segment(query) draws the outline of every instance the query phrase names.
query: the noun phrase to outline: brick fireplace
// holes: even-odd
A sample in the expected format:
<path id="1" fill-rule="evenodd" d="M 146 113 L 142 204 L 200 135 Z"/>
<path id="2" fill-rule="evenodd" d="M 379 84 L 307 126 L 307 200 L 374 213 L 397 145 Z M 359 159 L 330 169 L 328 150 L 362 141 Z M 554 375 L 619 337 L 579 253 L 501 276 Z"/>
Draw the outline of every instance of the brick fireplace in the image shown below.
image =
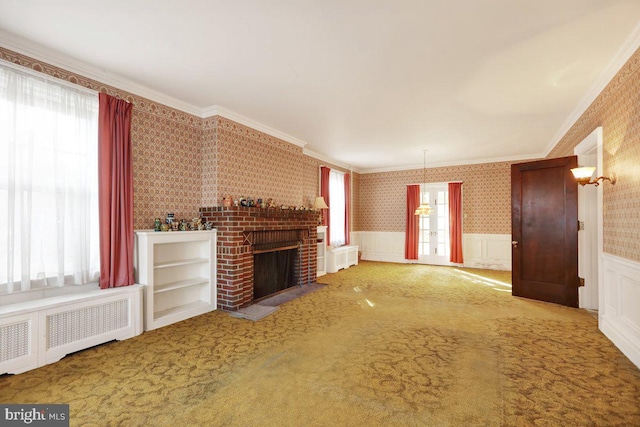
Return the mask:
<path id="1" fill-rule="evenodd" d="M 266 248 L 276 248 L 280 245 L 297 246 L 297 253 L 294 273 L 298 286 L 315 282 L 317 263 L 317 212 L 250 207 L 200 207 L 200 215 L 203 221 L 211 221 L 217 230 L 217 275 L 218 309 L 234 311 L 252 304 L 254 300 L 253 289 L 254 269 L 253 265 L 254 251 L 258 252 Z"/>

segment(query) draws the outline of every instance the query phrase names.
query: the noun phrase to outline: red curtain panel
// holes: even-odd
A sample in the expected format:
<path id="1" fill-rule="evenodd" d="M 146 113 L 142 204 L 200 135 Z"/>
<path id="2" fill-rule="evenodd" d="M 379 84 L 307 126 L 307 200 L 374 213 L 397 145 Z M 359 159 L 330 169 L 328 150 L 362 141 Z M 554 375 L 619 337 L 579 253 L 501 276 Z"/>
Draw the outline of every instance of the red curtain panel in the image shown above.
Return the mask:
<path id="1" fill-rule="evenodd" d="M 351 195 L 350 174 L 344 174 L 344 183 L 345 191 L 344 189 L 345 199 L 345 245 L 350 245 L 350 226 L 351 204 Z"/>
<path id="2" fill-rule="evenodd" d="M 133 263 L 133 184 L 132 151 L 130 135 L 132 104 L 100 92 L 99 97 L 98 148 L 100 252 L 100 288 L 104 289 L 134 284 Z"/>
<path id="3" fill-rule="evenodd" d="M 330 220 L 329 211 L 331 207 L 330 200 L 329 190 L 330 184 L 330 168 L 321 165 L 320 170 L 320 195 L 324 198 L 325 202 L 329 209 L 322 209 L 322 224 L 327 227 L 325 239 L 327 247 L 330 245 Z"/>
<path id="4" fill-rule="evenodd" d="M 420 185 L 407 185 L 407 191 L 406 204 L 407 208 L 406 213 L 406 228 L 405 251 L 405 258 L 409 260 L 418 260 L 419 227 L 420 216 L 415 215 L 415 211 L 420 205 Z"/>
<path id="5" fill-rule="evenodd" d="M 448 183 L 449 202 L 450 256 L 450 262 L 455 263 L 463 263 L 462 238 L 462 183 Z"/>

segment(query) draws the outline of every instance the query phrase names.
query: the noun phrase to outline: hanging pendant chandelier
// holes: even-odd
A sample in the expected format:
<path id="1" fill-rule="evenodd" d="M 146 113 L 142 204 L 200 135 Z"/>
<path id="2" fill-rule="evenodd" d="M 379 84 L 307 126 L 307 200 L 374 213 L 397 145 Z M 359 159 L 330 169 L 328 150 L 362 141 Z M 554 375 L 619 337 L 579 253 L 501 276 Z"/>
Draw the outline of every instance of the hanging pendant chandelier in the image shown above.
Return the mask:
<path id="1" fill-rule="evenodd" d="M 421 216 L 427 216 L 431 214 L 432 210 L 428 203 L 424 202 L 417 208 L 414 214 L 414 215 Z M 423 180 L 423 184 L 426 183 L 426 154 L 427 150 L 425 148 L 424 153 L 424 159 Z"/>

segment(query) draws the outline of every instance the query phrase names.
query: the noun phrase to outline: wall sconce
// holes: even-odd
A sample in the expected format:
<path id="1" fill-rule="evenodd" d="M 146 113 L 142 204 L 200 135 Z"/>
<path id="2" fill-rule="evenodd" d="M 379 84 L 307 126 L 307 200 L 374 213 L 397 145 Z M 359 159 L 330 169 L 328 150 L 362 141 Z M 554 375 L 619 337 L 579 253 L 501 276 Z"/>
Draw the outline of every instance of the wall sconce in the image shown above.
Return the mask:
<path id="1" fill-rule="evenodd" d="M 606 180 L 610 181 L 613 186 L 616 182 L 615 176 L 608 177 L 602 176 L 598 177 L 594 180 L 590 180 L 596 168 L 594 167 L 579 167 L 571 169 L 571 171 L 578 184 L 584 186 L 588 184 L 593 184 L 598 187 L 600 181 L 604 181 Z"/>

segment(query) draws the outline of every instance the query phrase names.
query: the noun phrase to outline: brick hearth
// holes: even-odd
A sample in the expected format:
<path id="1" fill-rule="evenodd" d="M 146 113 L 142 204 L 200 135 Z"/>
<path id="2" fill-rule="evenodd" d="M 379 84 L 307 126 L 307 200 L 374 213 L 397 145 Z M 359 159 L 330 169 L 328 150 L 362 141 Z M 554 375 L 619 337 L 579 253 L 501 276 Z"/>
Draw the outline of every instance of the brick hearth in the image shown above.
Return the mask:
<path id="1" fill-rule="evenodd" d="M 200 207 L 200 215 L 203 221 L 211 221 L 217 230 L 217 287 L 218 309 L 233 311 L 252 304 L 253 300 L 253 245 L 260 242 L 259 236 L 263 231 L 296 230 L 298 238 L 301 243 L 296 268 L 296 276 L 300 285 L 315 282 L 317 265 L 317 212 L 248 207 Z"/>

